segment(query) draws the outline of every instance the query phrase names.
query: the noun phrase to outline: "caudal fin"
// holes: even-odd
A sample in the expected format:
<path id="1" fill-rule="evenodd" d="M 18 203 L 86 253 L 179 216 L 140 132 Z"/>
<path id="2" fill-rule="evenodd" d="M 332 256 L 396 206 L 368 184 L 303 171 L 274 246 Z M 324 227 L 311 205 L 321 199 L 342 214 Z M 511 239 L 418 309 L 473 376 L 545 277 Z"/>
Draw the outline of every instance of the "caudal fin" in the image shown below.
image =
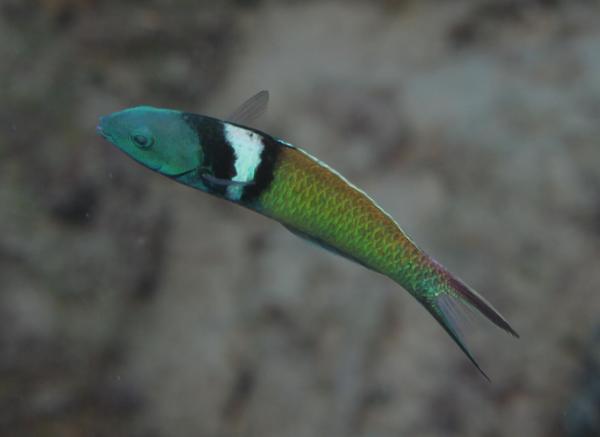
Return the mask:
<path id="1" fill-rule="evenodd" d="M 465 344 L 461 328 L 464 316 L 462 305 L 475 309 L 497 326 L 514 336 L 520 338 L 517 333 L 500 313 L 485 299 L 457 278 L 452 275 L 436 262 L 442 284 L 433 297 L 429 296 L 420 299 L 421 302 L 451 337 L 485 378 L 490 381 L 489 377 L 481 368 Z"/>

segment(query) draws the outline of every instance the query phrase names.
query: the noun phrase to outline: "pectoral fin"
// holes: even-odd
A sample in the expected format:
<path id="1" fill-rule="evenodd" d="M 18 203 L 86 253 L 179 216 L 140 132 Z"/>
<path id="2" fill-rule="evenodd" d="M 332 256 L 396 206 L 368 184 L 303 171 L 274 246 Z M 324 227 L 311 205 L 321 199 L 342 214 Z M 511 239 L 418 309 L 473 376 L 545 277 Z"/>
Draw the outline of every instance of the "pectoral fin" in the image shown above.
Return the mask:
<path id="1" fill-rule="evenodd" d="M 255 184 L 253 181 L 249 182 L 245 182 L 235 181 L 228 179 L 221 179 L 209 174 L 200 174 L 201 178 L 205 181 L 212 185 L 217 186 L 238 186 L 243 187 Z"/>

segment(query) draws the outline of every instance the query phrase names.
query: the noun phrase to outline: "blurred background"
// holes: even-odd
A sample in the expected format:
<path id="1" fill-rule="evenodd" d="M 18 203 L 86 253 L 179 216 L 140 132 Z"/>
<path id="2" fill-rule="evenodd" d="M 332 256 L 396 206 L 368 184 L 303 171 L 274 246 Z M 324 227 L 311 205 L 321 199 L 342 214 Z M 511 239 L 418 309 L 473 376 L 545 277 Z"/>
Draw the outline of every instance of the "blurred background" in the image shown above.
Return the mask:
<path id="1" fill-rule="evenodd" d="M 370 1 L 1 0 L 0 9 L 0 436 L 191 436 L 311 437 L 316 436 L 600 436 L 600 4 L 591 0 Z M 294 143 L 324 160 L 372 195 L 424 249 L 484 294 L 522 334 L 519 341 L 478 323 L 470 345 L 493 382 L 488 385 L 434 321 L 406 292 L 385 278 L 298 240 L 282 227 L 258 215 L 177 184 L 134 163 L 95 134 L 98 116 L 142 103 L 223 117 L 261 88 L 271 90 L 271 109 L 256 127 Z"/>

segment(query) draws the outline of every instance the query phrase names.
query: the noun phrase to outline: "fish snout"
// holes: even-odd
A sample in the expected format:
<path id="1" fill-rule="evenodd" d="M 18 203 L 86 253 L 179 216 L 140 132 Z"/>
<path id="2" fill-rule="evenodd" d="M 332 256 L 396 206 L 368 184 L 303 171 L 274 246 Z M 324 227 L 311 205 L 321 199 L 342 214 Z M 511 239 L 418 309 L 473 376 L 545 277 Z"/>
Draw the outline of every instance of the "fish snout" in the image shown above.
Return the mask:
<path id="1" fill-rule="evenodd" d="M 107 138 L 108 137 L 106 132 L 104 128 L 109 117 L 105 116 L 100 116 L 99 119 L 99 123 L 96 127 L 96 133 L 101 136 L 105 138 Z"/>

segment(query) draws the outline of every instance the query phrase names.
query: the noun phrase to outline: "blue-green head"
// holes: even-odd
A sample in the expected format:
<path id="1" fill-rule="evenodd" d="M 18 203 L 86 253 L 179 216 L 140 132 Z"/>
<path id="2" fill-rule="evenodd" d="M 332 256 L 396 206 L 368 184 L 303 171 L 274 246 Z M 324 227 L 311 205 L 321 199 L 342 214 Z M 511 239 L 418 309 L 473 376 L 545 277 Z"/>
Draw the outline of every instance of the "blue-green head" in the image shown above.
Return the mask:
<path id="1" fill-rule="evenodd" d="M 180 111 L 161 109 L 145 106 L 140 106 L 114 113 L 100 118 L 100 123 L 97 129 L 98 133 L 135 160 L 149 168 L 169 176 L 177 176 L 191 171 L 199 167 L 202 163 L 202 152 L 196 132 L 184 120 Z"/>

